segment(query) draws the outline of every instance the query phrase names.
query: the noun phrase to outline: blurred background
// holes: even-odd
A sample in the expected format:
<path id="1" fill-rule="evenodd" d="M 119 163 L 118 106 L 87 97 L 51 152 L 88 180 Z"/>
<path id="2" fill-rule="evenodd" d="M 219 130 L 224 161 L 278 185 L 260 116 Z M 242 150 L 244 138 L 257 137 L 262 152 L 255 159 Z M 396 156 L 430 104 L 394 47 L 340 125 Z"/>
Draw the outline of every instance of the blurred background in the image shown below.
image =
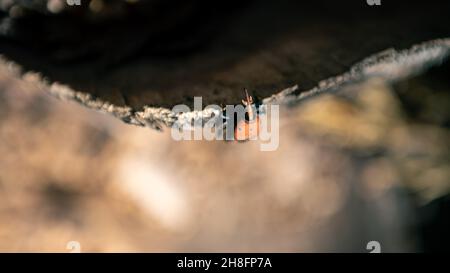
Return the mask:
<path id="1" fill-rule="evenodd" d="M 72 241 L 80 242 L 81 252 L 335 252 L 370 252 L 366 248 L 368 241 L 379 241 L 382 252 L 417 252 L 446 251 L 449 243 L 450 158 L 450 62 L 444 62 L 419 75 L 392 83 L 380 78 L 365 79 L 329 93 L 305 100 L 292 107 L 282 107 L 280 115 L 280 147 L 274 152 L 261 152 L 258 140 L 242 143 L 215 141 L 173 141 L 168 128 L 160 131 L 125 124 L 112 116 L 91 110 L 74 102 L 59 100 L 49 95 L 48 85 L 37 84 L 44 79 L 65 84 L 135 110 L 144 105 L 167 106 L 177 102 L 189 102 L 192 95 L 199 92 L 213 102 L 240 102 L 243 86 L 260 97 L 273 94 L 302 78 L 300 89 L 305 90 L 324 77 L 345 71 L 355 61 L 387 45 L 406 45 L 401 27 L 386 36 L 384 41 L 361 47 L 363 37 L 350 33 L 336 44 L 336 48 L 366 48 L 362 51 L 346 51 L 333 57 L 343 62 L 329 61 L 328 48 L 323 46 L 318 53 L 309 47 L 299 47 L 312 55 L 294 55 L 309 65 L 303 70 L 295 70 L 303 64 L 287 53 L 296 52 L 300 45 L 285 38 L 296 31 L 286 33 L 273 45 L 267 45 L 264 50 L 283 48 L 284 55 L 251 55 L 255 48 L 246 46 L 230 59 L 219 59 L 194 71 L 195 75 L 213 67 L 221 67 L 219 75 L 200 77 L 187 83 L 192 89 L 183 87 L 184 79 L 191 79 L 184 72 L 173 78 L 165 73 L 185 60 L 177 57 L 193 52 L 210 52 L 202 47 L 219 28 L 204 28 L 197 11 L 209 14 L 219 26 L 223 15 L 240 8 L 233 5 L 215 15 L 199 1 L 201 9 L 166 6 L 152 17 L 156 26 L 141 40 L 141 32 L 129 32 L 119 19 L 139 1 L 92 1 L 78 9 L 70 10 L 60 1 L 5 1 L 1 0 L 0 46 L 2 57 L 0 64 L 0 252 L 70 252 L 66 245 Z M 84 26 L 108 26 L 112 20 L 117 23 L 101 42 L 87 39 L 85 46 L 67 46 L 82 44 L 79 36 L 95 37 L 101 32 L 77 32 L 73 21 L 60 20 L 59 14 L 78 17 Z M 418 33 L 409 42 L 449 32 L 441 25 L 430 27 L 428 17 L 423 19 L 423 28 L 410 28 L 411 33 Z M 162 20 L 172 14 L 194 24 L 187 26 L 182 19 L 173 35 L 161 35 Z M 151 66 L 131 65 L 127 60 L 141 58 L 139 50 L 148 48 Z M 179 38 L 179 25 L 203 31 L 195 39 Z M 139 87 L 154 83 L 138 80 L 149 74 L 165 79 L 144 92 Z M 43 26 L 36 29 L 46 34 L 26 31 L 31 22 L 43 22 Z M 261 51 L 259 40 L 245 39 L 247 32 L 243 32 L 243 45 L 253 44 Z M 128 87 L 128 83 L 135 88 L 124 95 L 113 90 Z M 128 65 L 135 68 L 121 74 L 117 71 Z M 48 26 L 74 27 L 66 32 Z M 332 44 L 331 40 L 318 40 L 320 46 Z M 144 6 L 156 5 L 159 1 L 147 1 Z M 44 21 L 32 21 L 35 17 L 46 16 Z M 197 85 L 209 79 L 213 84 Z M 371 30 L 378 27 L 372 24 L 366 24 Z M 353 20 L 344 24 L 346 31 Z M 167 87 L 175 92 L 162 92 Z M 318 32 L 319 24 L 310 33 Z M 333 31 L 333 25 L 324 28 Z M 165 29 L 174 30 L 170 24 Z"/>
<path id="2" fill-rule="evenodd" d="M 87 109 L 73 102 L 58 101 L 26 79 L 18 79 L 3 65 L 0 72 L 1 91 L 0 96 L 0 251 L 50 251 L 65 252 L 67 241 L 79 241 L 83 251 L 347 251 L 365 252 L 367 241 L 379 240 L 383 251 L 443 251 L 449 241 L 448 229 L 450 161 L 449 145 L 450 85 L 446 79 L 448 70 L 435 69 L 424 75 L 392 86 L 375 79 L 338 92 L 309 100 L 292 109 L 281 109 L 280 148 L 273 152 L 260 152 L 258 142 L 241 143 L 214 141 L 173 141 L 167 128 L 164 132 L 124 124 L 110 116 Z"/>

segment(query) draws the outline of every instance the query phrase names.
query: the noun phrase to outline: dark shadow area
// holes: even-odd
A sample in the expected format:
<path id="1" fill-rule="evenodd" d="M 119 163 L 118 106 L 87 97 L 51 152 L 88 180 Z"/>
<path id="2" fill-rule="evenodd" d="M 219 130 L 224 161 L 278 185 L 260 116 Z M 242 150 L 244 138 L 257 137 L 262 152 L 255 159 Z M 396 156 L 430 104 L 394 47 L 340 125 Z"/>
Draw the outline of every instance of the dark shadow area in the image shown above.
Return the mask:
<path id="1" fill-rule="evenodd" d="M 436 125 L 441 127 L 450 128 L 450 82 L 449 78 L 450 72 L 450 60 L 447 59 L 443 64 L 430 68 L 427 72 L 422 75 L 414 77 L 408 80 L 401 81 L 394 85 L 394 89 L 396 92 L 409 119 L 419 122 L 429 124 Z"/>
<path id="2" fill-rule="evenodd" d="M 450 241 L 450 235 L 448 231 L 450 228 L 450 195 L 447 195 L 434 200 L 430 203 L 424 206 L 419 209 L 419 215 L 421 220 L 420 225 L 420 233 L 422 237 L 421 247 L 424 252 L 447 252 Z"/>
<path id="3" fill-rule="evenodd" d="M 204 104 L 235 104 L 240 102 L 243 88 L 247 87 L 254 95 L 263 98 L 297 83 L 302 91 L 312 88 L 319 81 L 345 72 L 355 63 L 370 55 L 391 47 L 401 49 L 422 41 L 450 36 L 450 19 L 446 14 L 450 7 L 450 3 L 442 1 L 419 3 L 399 1 L 383 1 L 382 6 L 370 6 L 364 1 L 310 1 L 306 3 L 298 1 L 252 1 L 245 4 L 238 4 L 232 1 L 192 1 L 141 1 L 120 6 L 120 12 L 95 17 L 87 7 L 69 8 L 59 14 L 50 14 L 30 11 L 17 19 L 3 13 L 1 24 L 0 53 L 21 65 L 25 71 L 37 71 L 50 80 L 66 84 L 78 91 L 87 92 L 117 105 L 127 105 L 137 109 L 145 105 L 170 107 L 180 103 L 191 104 L 193 96 L 202 96 Z"/>

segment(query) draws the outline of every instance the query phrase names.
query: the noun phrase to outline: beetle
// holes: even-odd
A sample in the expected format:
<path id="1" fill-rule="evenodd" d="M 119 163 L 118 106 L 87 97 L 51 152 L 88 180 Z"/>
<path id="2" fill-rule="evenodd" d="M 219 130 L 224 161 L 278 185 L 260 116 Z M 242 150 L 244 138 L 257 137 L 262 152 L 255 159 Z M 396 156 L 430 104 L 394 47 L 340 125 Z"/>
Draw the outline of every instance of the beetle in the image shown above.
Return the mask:
<path id="1" fill-rule="evenodd" d="M 239 142 L 243 142 L 247 141 L 251 139 L 255 139 L 259 134 L 259 118 L 252 96 L 248 95 L 247 89 L 244 89 L 245 95 L 245 99 L 241 101 L 246 108 L 247 114 L 245 118 L 237 121 L 235 129 L 234 136 L 235 140 Z"/>

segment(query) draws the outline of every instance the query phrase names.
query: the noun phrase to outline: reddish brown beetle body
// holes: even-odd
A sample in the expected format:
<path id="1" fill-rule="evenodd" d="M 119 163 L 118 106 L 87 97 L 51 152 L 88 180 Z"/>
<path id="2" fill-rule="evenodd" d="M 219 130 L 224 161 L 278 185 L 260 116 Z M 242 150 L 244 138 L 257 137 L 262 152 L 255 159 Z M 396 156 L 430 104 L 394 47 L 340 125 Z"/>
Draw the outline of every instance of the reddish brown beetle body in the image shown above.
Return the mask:
<path id="1" fill-rule="evenodd" d="M 246 99 L 241 101 L 246 107 L 248 115 L 248 121 L 245 118 L 237 122 L 235 129 L 235 141 L 246 141 L 252 139 L 256 139 L 259 134 L 259 119 L 258 114 L 254 111 L 253 106 L 253 98 L 247 94 L 247 90 L 245 90 Z"/>

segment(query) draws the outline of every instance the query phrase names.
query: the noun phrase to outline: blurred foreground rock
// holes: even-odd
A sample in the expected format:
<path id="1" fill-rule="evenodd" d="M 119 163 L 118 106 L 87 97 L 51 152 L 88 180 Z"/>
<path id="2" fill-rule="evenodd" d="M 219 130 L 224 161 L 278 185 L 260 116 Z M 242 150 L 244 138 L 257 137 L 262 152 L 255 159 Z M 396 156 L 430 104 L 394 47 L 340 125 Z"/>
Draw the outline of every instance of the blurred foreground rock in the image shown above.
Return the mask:
<path id="1" fill-rule="evenodd" d="M 444 250 L 448 242 L 448 202 L 450 170 L 450 135 L 449 124 L 450 92 L 448 63 L 413 79 L 403 81 L 391 86 L 381 79 L 374 79 L 331 93 L 305 100 L 297 107 L 281 109 L 280 148 L 273 152 L 260 152 L 258 142 L 237 143 L 197 141 L 173 142 L 167 129 L 162 134 L 152 130 L 125 125 L 113 118 L 71 103 L 58 101 L 41 90 L 31 81 L 19 79 L 5 67 L 0 67 L 0 217 L 0 251 L 66 251 L 68 241 L 79 241 L 83 251 L 338 251 L 367 252 L 366 245 L 371 240 L 379 241 L 383 252 Z"/>

